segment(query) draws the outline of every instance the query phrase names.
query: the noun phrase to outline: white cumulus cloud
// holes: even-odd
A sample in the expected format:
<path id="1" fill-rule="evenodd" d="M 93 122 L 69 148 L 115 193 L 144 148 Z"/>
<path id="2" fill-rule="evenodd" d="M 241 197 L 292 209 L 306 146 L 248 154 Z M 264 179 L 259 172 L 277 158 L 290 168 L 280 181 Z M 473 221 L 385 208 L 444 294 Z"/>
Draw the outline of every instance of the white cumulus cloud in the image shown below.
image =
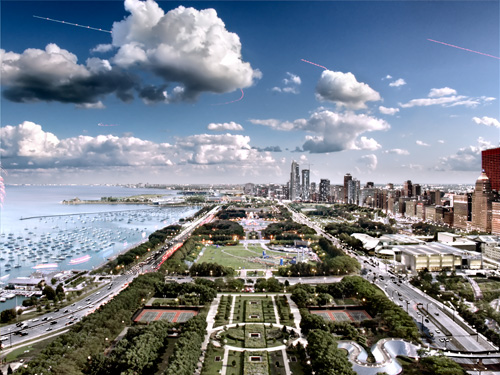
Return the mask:
<path id="1" fill-rule="evenodd" d="M 445 88 L 432 88 L 429 93 L 428 96 L 432 98 L 433 97 L 440 97 L 444 96 L 455 95 L 457 94 L 456 90 L 453 89 L 448 87 L 443 87 Z"/>
<path id="2" fill-rule="evenodd" d="M 400 78 L 395 81 L 389 83 L 389 86 L 394 87 L 399 87 L 405 85 L 406 85 L 406 81 L 404 79 Z"/>
<path id="3" fill-rule="evenodd" d="M 286 73 L 287 77 L 283 79 L 283 87 L 280 87 L 276 86 L 271 89 L 273 92 L 279 92 L 297 94 L 299 93 L 299 88 L 298 88 L 301 84 L 301 79 L 299 76 L 289 72 Z"/>
<path id="4" fill-rule="evenodd" d="M 487 126 L 491 126 L 495 127 L 500 128 L 500 121 L 497 120 L 497 119 L 485 116 L 481 117 L 483 118 L 475 117 L 474 116 L 472 120 L 477 124 L 482 124 Z"/>
<path id="5" fill-rule="evenodd" d="M 257 120 L 255 119 L 250 120 L 251 123 L 270 127 L 276 130 L 287 131 L 303 131 L 315 134 L 313 135 L 307 135 L 304 143 L 302 149 L 313 153 L 321 153 L 334 152 L 346 150 L 375 150 L 381 147 L 375 139 L 371 138 L 367 138 L 364 133 L 389 129 L 390 125 L 384 120 L 363 114 L 356 114 L 351 112 L 339 113 L 323 109 L 319 109 L 311 114 L 308 119 L 298 119 L 291 122 L 274 119 Z"/>
<path id="6" fill-rule="evenodd" d="M 366 108 L 366 102 L 371 101 L 377 101 L 381 100 L 379 93 L 374 90 L 368 85 L 366 83 L 358 82 L 355 76 L 349 72 L 347 73 L 324 70 L 316 87 L 316 96 L 319 101 L 330 101 L 334 103 L 339 107 L 345 107 L 351 109 L 359 109 Z"/>
<path id="7" fill-rule="evenodd" d="M 172 146 L 167 143 L 156 143 L 129 136 L 119 137 L 111 135 L 101 135 L 94 137 L 80 135 L 76 137 L 60 139 L 52 133 L 44 131 L 40 125 L 28 121 L 24 122 L 16 126 L 6 126 L 0 129 L 0 134 L 2 141 L 0 152 L 4 166 L 15 165 L 20 168 L 86 167 L 160 165 L 166 165 L 170 163 L 169 157 L 173 156 Z"/>
<path id="8" fill-rule="evenodd" d="M 257 78 L 261 78 L 261 71 L 253 69 L 249 63 L 242 60 L 240 39 L 237 34 L 228 31 L 214 9 L 197 10 L 180 6 L 165 13 L 154 0 L 125 0 L 125 9 L 131 14 L 122 21 L 114 23 L 112 29 L 113 45 L 119 50 L 112 61 L 124 68 L 135 66 L 152 72 L 166 81 L 179 83 L 185 88 L 184 97 L 188 99 L 195 99 L 201 92 L 225 93 L 252 86 Z"/>
<path id="9" fill-rule="evenodd" d="M 208 130 L 217 131 L 244 131 L 243 127 L 239 124 L 232 121 L 228 123 L 210 123 L 207 127 Z"/>
<path id="10" fill-rule="evenodd" d="M 481 151 L 487 149 L 495 147 L 491 142 L 487 141 L 480 137 L 477 141 L 477 145 L 473 145 L 461 148 L 454 154 L 440 158 L 438 164 L 435 169 L 441 171 L 447 170 L 462 171 L 477 171 L 479 175 L 481 168 Z"/>
<path id="11" fill-rule="evenodd" d="M 389 115 L 393 115 L 399 112 L 399 108 L 393 108 L 381 106 L 379 106 L 379 111 L 383 114 Z"/>

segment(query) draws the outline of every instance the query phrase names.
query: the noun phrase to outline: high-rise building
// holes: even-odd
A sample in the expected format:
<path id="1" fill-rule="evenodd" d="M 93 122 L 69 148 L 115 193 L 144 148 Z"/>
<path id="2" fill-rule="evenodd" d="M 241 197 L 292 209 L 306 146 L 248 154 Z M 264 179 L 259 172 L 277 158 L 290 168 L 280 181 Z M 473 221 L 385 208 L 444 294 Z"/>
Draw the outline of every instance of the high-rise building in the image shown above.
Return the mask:
<path id="1" fill-rule="evenodd" d="M 493 148 L 495 149 L 482 150 L 482 168 L 488 177 L 489 178 L 492 190 L 500 192 L 500 148 Z"/>
<path id="2" fill-rule="evenodd" d="M 290 200 L 294 201 L 298 199 L 300 196 L 300 176 L 299 165 L 297 162 L 293 161 L 291 167 L 290 182 L 290 186 L 289 190 Z"/>
<path id="3" fill-rule="evenodd" d="M 412 184 L 411 180 L 408 180 L 404 182 L 403 190 L 404 192 L 404 196 L 407 197 L 412 197 L 413 192 L 412 189 Z"/>
<path id="4" fill-rule="evenodd" d="M 344 199 L 343 203 L 348 203 L 348 184 L 352 179 L 352 178 L 351 174 L 347 173 L 344 177 Z"/>
<path id="5" fill-rule="evenodd" d="M 347 199 L 346 203 L 353 204 L 358 204 L 359 200 L 359 188 L 360 184 L 359 180 L 356 179 L 352 179 L 347 181 L 347 185 L 348 189 L 347 194 Z"/>
<path id="6" fill-rule="evenodd" d="M 412 189 L 412 196 L 420 196 L 421 194 L 421 186 L 418 184 L 413 184 Z"/>
<path id="7" fill-rule="evenodd" d="M 472 193 L 468 193 L 464 195 L 453 195 L 453 227 L 464 230 L 468 230 L 470 223 L 471 219 L 472 207 Z"/>
<path id="8" fill-rule="evenodd" d="M 485 172 L 483 171 L 476 182 L 475 189 L 472 198 L 472 228 L 479 231 L 486 232 L 491 232 L 492 207 L 493 195 L 489 179 Z"/>
<path id="9" fill-rule="evenodd" d="M 310 199 L 310 170 L 308 169 L 303 169 L 302 172 L 302 201 L 309 201 Z"/>
<path id="10" fill-rule="evenodd" d="M 322 179 L 320 180 L 319 191 L 319 201 L 326 202 L 330 201 L 329 200 L 330 194 L 330 180 L 328 179 Z"/>

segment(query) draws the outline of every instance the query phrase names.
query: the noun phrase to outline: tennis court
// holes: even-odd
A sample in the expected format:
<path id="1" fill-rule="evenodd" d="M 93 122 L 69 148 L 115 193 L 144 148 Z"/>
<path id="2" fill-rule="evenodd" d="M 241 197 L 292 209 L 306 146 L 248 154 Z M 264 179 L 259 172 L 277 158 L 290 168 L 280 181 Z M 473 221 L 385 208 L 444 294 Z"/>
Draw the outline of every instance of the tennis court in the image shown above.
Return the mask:
<path id="1" fill-rule="evenodd" d="M 143 309 L 134 320 L 136 322 L 140 322 L 147 323 L 153 321 L 161 320 L 165 320 L 169 322 L 178 323 L 183 323 L 195 316 L 199 312 L 192 310 L 174 310 L 152 309 Z"/>
<path id="2" fill-rule="evenodd" d="M 363 310 L 312 310 L 311 313 L 320 316 L 324 319 L 328 321 L 339 321 L 356 322 L 360 322 L 364 320 L 371 319 L 370 315 Z"/>

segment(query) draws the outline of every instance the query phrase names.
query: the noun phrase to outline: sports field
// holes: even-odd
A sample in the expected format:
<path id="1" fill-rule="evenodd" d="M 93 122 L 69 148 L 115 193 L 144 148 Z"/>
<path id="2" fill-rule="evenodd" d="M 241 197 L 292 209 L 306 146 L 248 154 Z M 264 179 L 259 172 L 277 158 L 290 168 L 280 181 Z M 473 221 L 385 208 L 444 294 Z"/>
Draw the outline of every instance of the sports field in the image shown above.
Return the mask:
<path id="1" fill-rule="evenodd" d="M 370 315 L 363 310 L 314 310 L 310 313 L 320 316 L 328 321 L 341 321 L 356 322 L 360 322 L 364 320 L 371 319 Z"/>
<path id="2" fill-rule="evenodd" d="M 199 313 L 193 310 L 175 310 L 153 309 L 145 309 L 133 320 L 136 322 L 141 322 L 145 323 L 153 321 L 162 320 L 167 320 L 168 322 L 181 323 L 185 322 Z"/>
<path id="3" fill-rule="evenodd" d="M 203 251 L 203 255 L 198 259 L 197 263 L 208 262 L 206 263 L 211 263 L 215 262 L 224 266 L 232 267 L 237 270 L 241 267 L 246 269 L 265 268 L 266 264 L 270 266 L 275 266 L 279 265 L 280 258 L 287 256 L 291 258 L 291 255 L 279 252 L 271 251 L 266 250 L 267 259 L 262 259 L 263 249 L 260 245 L 250 245 L 245 248 L 242 244 L 234 246 L 207 246 Z"/>

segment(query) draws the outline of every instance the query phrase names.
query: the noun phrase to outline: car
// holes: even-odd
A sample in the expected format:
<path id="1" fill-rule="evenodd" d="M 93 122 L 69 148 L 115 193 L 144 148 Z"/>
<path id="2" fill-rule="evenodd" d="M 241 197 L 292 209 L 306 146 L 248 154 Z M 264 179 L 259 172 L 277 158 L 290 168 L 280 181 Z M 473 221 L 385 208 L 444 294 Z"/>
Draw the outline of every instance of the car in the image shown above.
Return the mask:
<path id="1" fill-rule="evenodd" d="M 63 311 L 65 312 L 63 313 L 68 313 L 70 311 L 67 309 Z"/>
<path id="2" fill-rule="evenodd" d="M 53 321 L 49 324 L 53 325 L 57 324 L 57 321 Z"/>
<path id="3" fill-rule="evenodd" d="M 425 319 L 425 322 L 428 323 L 429 323 L 429 321 L 426 317 Z"/>
<path id="4" fill-rule="evenodd" d="M 18 322 L 17 324 L 16 322 L 16 327 L 20 327 L 23 323 L 24 322 Z"/>
<path id="5" fill-rule="evenodd" d="M 48 317 L 44 317 L 43 319 L 42 317 L 42 321 L 47 321 L 48 319 Z"/>
<path id="6" fill-rule="evenodd" d="M 95 294 L 97 295 L 101 294 L 100 293 L 100 291 Z"/>
<path id="7" fill-rule="evenodd" d="M 26 331 L 22 331 L 19 333 L 21 336 L 25 336 L 28 335 L 28 332 Z"/>
<path id="8" fill-rule="evenodd" d="M 1 336 L 0 339 L 0 341 L 4 341 L 8 340 L 8 337 L 6 336 Z"/>
<path id="9" fill-rule="evenodd" d="M 70 306 L 75 306 L 77 304 L 75 303 L 74 303 Z"/>
<path id="10" fill-rule="evenodd" d="M 88 298 L 87 297 L 86 302 L 88 302 L 92 299 Z"/>
<path id="11" fill-rule="evenodd" d="M 70 325 L 74 323 L 73 321 L 68 321 L 66 324 L 66 326 Z"/>
<path id="12" fill-rule="evenodd" d="M 32 322 L 35 322 L 40 320 L 38 318 L 34 318 L 33 320 L 32 318 Z"/>
<path id="13" fill-rule="evenodd" d="M 439 316 L 439 312 L 435 312 L 435 315 L 438 316 Z"/>
<path id="14" fill-rule="evenodd" d="M 438 329 L 434 330 L 437 331 L 435 332 L 439 334 L 442 332 Z"/>
<path id="15" fill-rule="evenodd" d="M 48 331 L 52 331 L 52 329 L 53 328 L 49 327 L 45 330 Z"/>
<path id="16" fill-rule="evenodd" d="M 439 341 L 441 342 L 445 342 L 445 339 L 444 338 L 440 338 Z"/>

